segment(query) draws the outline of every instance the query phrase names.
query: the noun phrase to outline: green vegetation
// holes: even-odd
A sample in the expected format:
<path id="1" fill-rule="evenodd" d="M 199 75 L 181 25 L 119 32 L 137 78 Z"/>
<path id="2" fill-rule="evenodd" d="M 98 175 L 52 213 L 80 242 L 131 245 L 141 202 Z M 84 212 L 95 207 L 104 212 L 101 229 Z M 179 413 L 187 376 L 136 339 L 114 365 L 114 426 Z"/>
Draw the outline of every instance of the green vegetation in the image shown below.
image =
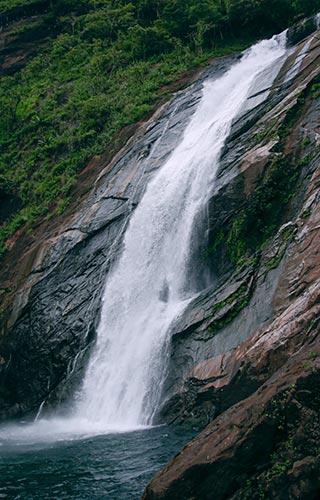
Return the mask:
<path id="1" fill-rule="evenodd" d="M 26 223 L 30 228 L 37 218 L 62 212 L 67 205 L 78 175 L 90 158 L 99 155 L 113 144 L 120 129 L 143 118 L 161 98 L 161 88 L 179 77 L 183 72 L 206 61 L 211 57 L 239 51 L 255 38 L 281 30 L 298 16 L 316 12 L 318 0 L 138 0 L 134 2 L 126 0 L 0 0 L 0 14 L 5 30 L 15 41 L 26 42 L 38 41 L 36 53 L 31 56 L 23 69 L 1 76 L 0 95 L 0 194 L 19 199 L 16 210 L 2 218 L 0 230 L 0 254 L 4 252 L 6 240 L 20 227 Z"/>
<path id="2" fill-rule="evenodd" d="M 213 317 L 210 325 L 205 334 L 205 338 L 201 336 L 201 339 L 206 339 L 213 337 L 216 333 L 229 324 L 234 320 L 245 307 L 249 305 L 253 290 L 252 286 L 244 282 L 242 285 L 225 299 L 215 304 L 212 308 L 212 313 Z"/>
<path id="3" fill-rule="evenodd" d="M 267 271 L 269 271 L 278 267 L 283 258 L 286 251 L 287 246 L 290 241 L 292 241 L 296 232 L 296 227 L 294 226 L 291 226 L 287 227 L 280 233 L 281 239 L 284 244 L 280 245 L 275 256 L 271 258 L 271 259 L 267 261 L 266 266 Z"/>
<path id="4" fill-rule="evenodd" d="M 319 357 L 319 353 L 315 351 L 311 351 L 309 354 L 308 358 L 313 361 L 314 361 Z"/>
<path id="5" fill-rule="evenodd" d="M 248 290 L 248 288 L 246 284 L 242 284 L 239 288 L 225 299 L 215 304 L 212 309 L 212 313 L 214 314 L 220 311 L 226 307 L 227 306 L 231 305 L 236 302 L 238 302 L 238 299 L 241 299 L 241 303 L 245 300 Z"/>
<path id="6" fill-rule="evenodd" d="M 27 6 L 32 4 L 39 3 L 39 0 L 0 0 L 0 12 L 1 14 L 16 8 L 16 7 L 20 7 Z"/>
<path id="7" fill-rule="evenodd" d="M 293 190 L 299 175 L 299 171 L 294 164 L 285 160 L 284 155 L 275 159 L 256 189 L 247 201 L 246 206 L 233 223 L 227 241 L 231 261 L 237 263 L 246 255 L 253 252 L 261 247 L 266 240 L 273 234 L 283 219 L 283 211 L 292 196 Z"/>

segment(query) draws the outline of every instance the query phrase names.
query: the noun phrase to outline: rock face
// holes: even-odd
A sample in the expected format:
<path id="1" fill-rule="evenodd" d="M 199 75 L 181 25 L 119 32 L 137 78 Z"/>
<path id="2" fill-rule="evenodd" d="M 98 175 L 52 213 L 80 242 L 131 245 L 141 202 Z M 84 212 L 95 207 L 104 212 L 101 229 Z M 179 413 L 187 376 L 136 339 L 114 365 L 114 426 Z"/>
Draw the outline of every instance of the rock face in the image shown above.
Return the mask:
<path id="1" fill-rule="evenodd" d="M 318 447 L 319 433 L 319 415 L 320 347 L 318 342 L 313 342 L 311 351 L 308 347 L 303 349 L 291 359 L 251 396 L 226 411 L 212 422 L 196 439 L 184 448 L 181 452 L 152 482 L 147 488 L 144 499 L 166 498 L 170 499 L 238 499 L 279 498 L 283 499 L 310 498 L 319 499 L 320 484 L 319 477 L 320 464 Z"/>
<path id="2" fill-rule="evenodd" d="M 268 83 L 269 75 L 265 74 L 252 92 L 247 106 L 234 124 L 222 156 L 220 169 L 208 205 L 207 240 L 201 225 L 195 228 L 195 245 L 190 266 L 190 279 L 196 279 L 203 270 L 211 277 L 211 285 L 200 293 L 172 328 L 171 356 L 159 420 L 206 428 L 154 479 L 145 492 L 145 499 L 264 498 L 318 498 L 320 489 L 318 433 L 320 402 L 319 385 L 320 365 L 319 322 L 320 140 L 319 113 L 320 36 L 313 20 L 289 32 L 292 49 L 272 86 Z M 106 277 L 121 250 L 123 234 L 149 180 L 178 143 L 200 97 L 203 79 L 219 75 L 229 67 L 234 58 L 217 60 L 186 90 L 179 92 L 135 131 L 115 157 L 94 159 L 83 172 L 73 204 L 62 218 L 39 224 L 32 237 L 17 234 L 0 270 L 1 287 L 0 380 L 0 420 L 36 415 L 39 409 L 45 410 L 69 401 L 83 374 L 99 320 L 102 294 Z"/>
<path id="3" fill-rule="evenodd" d="M 167 382 L 167 398 L 161 413 L 166 421 L 187 422 L 206 428 L 174 458 L 172 462 L 155 477 L 145 491 L 144 499 L 251 499 L 268 498 L 291 499 L 317 499 L 320 495 L 319 417 L 320 405 L 319 383 L 320 379 L 320 265 L 319 254 L 320 232 L 320 122 L 319 67 L 320 55 L 320 35 L 317 31 L 297 45 L 280 72 L 267 101 L 257 110 L 244 116 L 235 125 L 224 155 L 218 182 L 210 202 L 212 241 L 211 263 L 219 280 L 215 290 L 207 290 L 197 298 L 173 329 L 171 370 Z M 270 220 L 273 227 L 263 238 L 256 230 L 262 220 L 264 229 Z M 284 198 L 277 196 L 281 209 L 271 200 L 280 185 Z M 306 55 L 302 62 L 295 60 L 304 47 Z M 254 208 L 255 219 L 249 217 L 251 203 Z M 273 220 L 268 204 L 277 215 L 277 221 Z M 243 230 L 243 220 L 251 224 Z M 275 165 L 282 165 L 280 176 Z M 264 186 L 265 192 L 259 193 L 259 186 Z"/>
<path id="4" fill-rule="evenodd" d="M 74 390 L 83 374 L 89 346 L 95 338 L 96 327 L 99 321 L 101 298 L 107 274 L 121 248 L 122 238 L 130 217 L 141 197 L 148 181 L 153 174 L 165 161 L 180 139 L 183 131 L 200 97 L 203 78 L 225 71 L 232 61 L 232 57 L 218 61 L 192 86 L 185 91 L 178 92 L 171 101 L 165 104 L 131 136 L 124 148 L 110 161 L 102 158 L 89 164 L 78 187 L 79 202 L 75 200 L 68 213 L 60 220 L 42 224 L 36 231 L 32 240 L 17 237 L 3 263 L 0 275 L 2 286 L 1 292 L 0 377 L 0 419 L 36 414 L 41 404 L 43 408 L 60 405 Z M 81 183 L 87 186 L 93 179 L 93 185 L 88 192 L 81 193 Z"/>
<path id="5" fill-rule="evenodd" d="M 319 39 L 316 33 L 299 45 L 286 62 L 267 100 L 255 110 L 244 115 L 235 125 L 222 159 L 220 173 L 209 203 L 209 224 L 211 232 L 208 259 L 217 280 L 216 285 L 200 294 L 173 328 L 172 337 L 172 368 L 168 378 L 166 391 L 168 399 L 162 411 L 162 416 L 169 421 L 190 419 L 195 423 L 205 423 L 205 410 L 202 415 L 201 406 L 209 407 L 205 394 L 205 376 L 197 376 L 203 366 L 208 367 L 209 359 L 214 364 L 248 337 L 252 337 L 260 325 L 269 324 L 289 303 L 287 295 L 293 296 L 294 291 L 282 290 L 287 279 L 289 266 L 293 266 L 293 275 L 300 267 L 302 275 L 291 278 L 303 291 L 304 275 L 303 259 L 309 258 L 309 242 L 300 248 L 307 235 L 313 209 L 317 207 L 316 199 L 318 195 L 316 191 L 319 162 L 319 105 L 316 82 L 319 74 Z M 310 48 L 295 78 L 288 82 L 288 73 L 301 49 L 310 43 Z M 211 406 L 208 410 L 210 419 L 215 408 Z M 316 266 L 312 260 L 308 266 Z M 318 275 L 315 269 L 313 278 Z M 311 230 L 312 238 L 316 234 Z"/>

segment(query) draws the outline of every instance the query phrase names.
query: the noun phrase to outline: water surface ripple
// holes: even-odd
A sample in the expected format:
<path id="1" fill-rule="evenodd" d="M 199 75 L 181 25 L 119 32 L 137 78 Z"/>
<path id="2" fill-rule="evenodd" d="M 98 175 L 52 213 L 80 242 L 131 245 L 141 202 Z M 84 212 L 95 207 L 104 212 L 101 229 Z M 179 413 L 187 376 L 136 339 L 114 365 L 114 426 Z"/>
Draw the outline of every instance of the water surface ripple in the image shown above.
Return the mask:
<path id="1" fill-rule="evenodd" d="M 80 440 L 61 441 L 45 443 L 24 442 L 3 442 L 0 448 L 0 499 L 30 499 L 34 500 L 71 499 L 83 500 L 88 499 L 129 500 L 140 499 L 146 485 L 151 478 L 192 436 L 190 431 L 162 426 L 145 430 L 126 433 L 102 435 Z"/>

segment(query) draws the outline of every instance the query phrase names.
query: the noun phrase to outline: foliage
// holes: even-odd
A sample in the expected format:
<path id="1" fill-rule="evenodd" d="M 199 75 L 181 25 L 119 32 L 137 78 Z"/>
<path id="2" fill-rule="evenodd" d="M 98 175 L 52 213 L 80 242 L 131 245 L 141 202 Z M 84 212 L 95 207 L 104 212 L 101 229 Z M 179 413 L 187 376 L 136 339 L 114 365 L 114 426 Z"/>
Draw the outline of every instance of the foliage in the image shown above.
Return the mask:
<path id="1" fill-rule="evenodd" d="M 242 285 L 234 292 L 224 300 L 220 302 L 215 304 L 212 309 L 213 321 L 208 329 L 208 332 L 206 338 L 210 337 L 229 324 L 236 318 L 243 309 L 249 305 L 252 294 L 252 288 L 245 283 Z M 221 312 L 225 308 L 227 309 L 222 315 Z M 216 320 L 215 317 L 216 313 L 217 315 Z"/>
<path id="2" fill-rule="evenodd" d="M 11 10 L 17 7 L 20 7 L 32 4 L 36 2 L 38 0 L 0 0 L 0 13 L 4 13 L 9 10 Z"/>
<path id="3" fill-rule="evenodd" d="M 7 30 L 20 40 L 37 39 L 45 34 L 36 52 L 23 69 L 11 75 L 1 76 L 0 97 L 0 177 L 6 186 L 12 186 L 12 194 L 22 200 L 22 208 L 0 227 L 0 254 L 4 249 L 6 239 L 23 224 L 31 224 L 40 216 L 52 214 L 55 209 L 60 213 L 66 205 L 78 174 L 92 156 L 98 155 L 108 148 L 121 128 L 140 119 L 149 112 L 161 96 L 161 87 L 177 79 L 183 72 L 215 55 L 220 55 L 240 50 L 253 38 L 283 28 L 299 13 L 310 13 L 316 8 L 311 0 L 307 8 L 297 0 L 276 1 L 272 10 L 265 0 L 122 0 L 0 0 L 1 16 L 19 7 Z M 27 18 L 23 8 L 31 7 L 35 9 L 41 6 L 38 17 Z"/>
<path id="4" fill-rule="evenodd" d="M 240 214 L 235 220 L 228 236 L 227 244 L 229 248 L 229 255 L 232 262 L 237 263 L 243 255 L 249 254 L 259 249 L 262 245 L 275 231 L 279 227 L 279 223 L 283 218 L 283 213 L 292 195 L 294 187 L 298 178 L 299 172 L 295 165 L 285 160 L 284 156 L 279 156 L 268 170 L 265 176 L 261 181 L 254 192 L 247 201 L 246 206 Z"/>

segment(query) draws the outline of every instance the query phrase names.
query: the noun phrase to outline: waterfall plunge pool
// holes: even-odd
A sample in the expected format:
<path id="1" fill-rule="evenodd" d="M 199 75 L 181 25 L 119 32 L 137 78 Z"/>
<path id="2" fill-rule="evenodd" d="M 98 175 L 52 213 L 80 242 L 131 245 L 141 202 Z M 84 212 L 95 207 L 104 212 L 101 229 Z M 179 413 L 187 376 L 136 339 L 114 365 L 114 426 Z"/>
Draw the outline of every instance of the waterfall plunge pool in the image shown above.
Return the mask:
<path id="1" fill-rule="evenodd" d="M 161 426 L 137 431 L 93 436 L 81 439 L 71 437 L 67 440 L 55 441 L 29 441 L 25 439 L 13 441 L 0 441 L 0 499 L 24 499 L 33 500 L 72 499 L 83 500 L 87 499 L 134 500 L 141 498 L 144 488 L 155 473 L 173 457 L 183 445 L 193 437 L 194 432 L 179 428 Z"/>

